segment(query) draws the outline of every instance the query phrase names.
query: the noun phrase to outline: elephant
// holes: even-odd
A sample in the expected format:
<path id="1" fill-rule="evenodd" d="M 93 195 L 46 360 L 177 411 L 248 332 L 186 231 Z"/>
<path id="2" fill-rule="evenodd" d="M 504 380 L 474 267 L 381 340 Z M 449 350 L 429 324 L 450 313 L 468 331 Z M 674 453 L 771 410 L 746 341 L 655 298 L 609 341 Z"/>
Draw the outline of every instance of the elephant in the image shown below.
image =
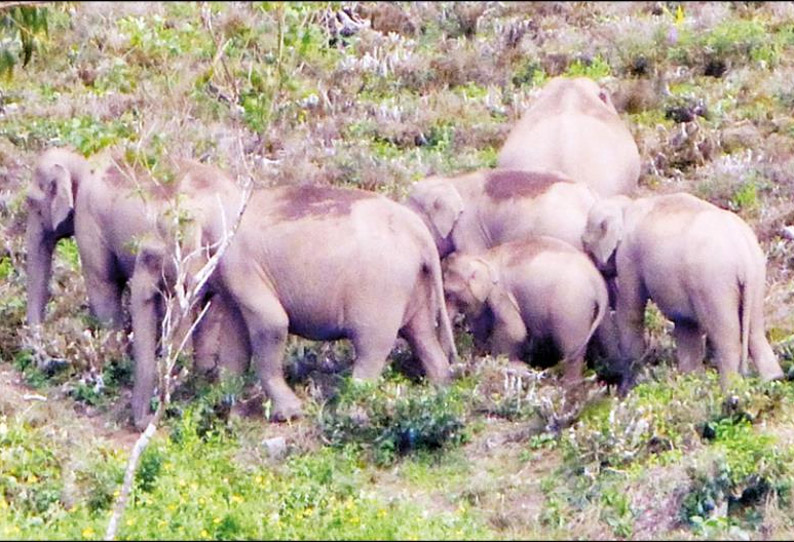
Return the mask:
<path id="1" fill-rule="evenodd" d="M 238 316 L 237 325 L 246 330 L 255 369 L 271 405 L 271 418 L 278 422 L 302 416 L 301 402 L 284 380 L 283 359 L 286 339 L 290 333 L 312 340 L 351 339 L 356 353 L 352 374 L 355 379 L 374 379 L 380 375 L 398 334 L 405 338 L 422 364 L 428 379 L 440 385 L 450 378 L 450 364 L 458 357 L 444 300 L 440 262 L 433 240 L 422 221 L 406 207 L 374 192 L 314 185 L 254 189 L 238 225 L 206 287 L 227 300 Z M 154 328 L 158 291 L 171 272 L 162 272 L 173 249 L 173 237 L 164 231 L 159 242 L 143 246 L 138 254 L 131 292 L 136 364 L 153 372 Z M 204 246 L 217 246 L 242 203 L 242 193 L 219 197 L 225 206 L 222 212 L 198 208 L 190 212 L 193 219 L 186 238 Z M 146 411 L 151 389 L 133 399 L 134 417 L 140 422 L 149 415 Z M 220 183 L 228 175 L 221 170 L 205 166 L 206 177 Z"/>
<path id="2" fill-rule="evenodd" d="M 431 176 L 415 183 L 411 188 L 406 204 L 421 216 L 434 237 L 441 259 L 456 251 L 467 253 L 481 252 L 507 241 L 522 239 L 532 235 L 548 235 L 565 241 L 581 249 L 581 236 L 584 230 L 589 209 L 596 200 L 596 195 L 585 185 L 578 183 L 561 173 L 543 170 L 525 171 L 495 169 L 477 171 L 454 177 Z"/>
<path id="3" fill-rule="evenodd" d="M 49 294 L 48 285 L 51 277 L 53 250 L 58 240 L 75 236 L 92 313 L 102 325 L 120 328 L 124 325 L 122 294 L 134 271 L 136 258 L 135 245 L 154 233 L 158 212 L 183 188 L 172 183 L 158 185 L 144 171 L 139 171 L 107 154 L 92 163 L 69 149 L 53 148 L 42 153 L 37 161 L 28 195 L 28 216 L 26 237 L 28 294 L 27 323 L 35 327 L 42 323 Z M 197 331 L 192 337 L 197 367 L 204 372 L 213 369 L 221 362 L 237 366 L 242 363 L 238 337 L 219 333 L 218 327 L 224 324 L 228 310 L 218 302 L 211 308 L 202 332 Z M 135 389 L 141 385 L 140 367 L 135 367 Z M 196 192 L 197 188 L 189 185 L 189 191 Z"/>
<path id="4" fill-rule="evenodd" d="M 565 242 L 548 236 L 536 236 L 519 241 L 507 242 L 480 254 L 452 254 L 442 264 L 445 294 L 449 314 L 453 319 L 461 312 L 479 345 L 489 342 L 491 353 L 507 355 L 511 363 L 520 362 L 528 348 L 530 339 L 538 341 L 551 339 L 562 358 L 565 386 L 570 388 L 581 382 L 586 348 L 609 308 L 606 283 L 587 255 Z"/>
<path id="5" fill-rule="evenodd" d="M 746 373 L 748 356 L 752 358 L 763 381 L 780 378 L 782 370 L 765 336 L 763 306 L 766 269 L 766 258 L 752 229 L 737 215 L 687 193 L 675 193 L 634 199 L 618 196 L 598 201 L 590 211 L 583 241 L 586 250 L 599 268 L 615 268 L 617 289 L 616 320 L 621 355 L 622 391 L 627 391 L 632 379 L 631 364 L 644 354 L 644 310 L 648 300 L 653 300 L 665 317 L 673 321 L 679 368 L 685 372 L 700 370 L 705 354 L 705 335 L 713 346 L 721 385 L 725 389 L 733 373 Z"/>
<path id="6" fill-rule="evenodd" d="M 589 185 L 599 196 L 606 197 L 619 194 L 632 195 L 637 189 L 641 166 L 639 153 L 636 142 L 614 107 L 607 91 L 587 77 L 568 78 L 556 76 L 547 83 L 533 103 L 509 133 L 497 158 L 497 167 L 528 170 L 543 168 L 561 171 L 574 180 Z"/>

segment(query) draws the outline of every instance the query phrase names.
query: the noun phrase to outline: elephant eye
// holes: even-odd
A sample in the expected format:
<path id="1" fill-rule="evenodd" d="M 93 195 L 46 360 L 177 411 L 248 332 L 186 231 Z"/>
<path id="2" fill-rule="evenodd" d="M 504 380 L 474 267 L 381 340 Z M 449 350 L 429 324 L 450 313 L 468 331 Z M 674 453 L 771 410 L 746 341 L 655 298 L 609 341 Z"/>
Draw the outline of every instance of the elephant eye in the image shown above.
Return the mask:
<path id="1" fill-rule="evenodd" d="M 605 219 L 601 221 L 600 226 L 600 230 L 602 233 L 606 233 L 607 227 L 607 220 Z"/>

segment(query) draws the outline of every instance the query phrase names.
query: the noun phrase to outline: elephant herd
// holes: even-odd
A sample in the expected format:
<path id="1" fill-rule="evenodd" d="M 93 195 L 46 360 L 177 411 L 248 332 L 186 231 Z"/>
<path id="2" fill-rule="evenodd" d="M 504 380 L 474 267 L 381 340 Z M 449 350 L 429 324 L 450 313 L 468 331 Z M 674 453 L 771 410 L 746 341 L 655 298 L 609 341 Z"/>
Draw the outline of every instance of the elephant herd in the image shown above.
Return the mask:
<path id="1" fill-rule="evenodd" d="M 251 194 L 233 237 L 228 238 L 230 223 L 244 204 L 245 195 L 233 178 L 216 167 L 189 161 L 181 164 L 175 181 L 162 184 L 122 161 L 90 162 L 66 149 L 50 148 L 39 157 L 28 193 L 27 253 L 28 325 L 41 325 L 45 315 L 54 246 L 59 239 L 75 236 L 92 313 L 106 325 L 123 326 L 122 292 L 129 286 L 135 366 L 131 418 L 138 428 L 148 423 L 150 399 L 156 386 L 156 359 L 163 308 L 162 291 L 177 279 L 172 256 L 176 235 L 164 225 L 177 195 L 188 218 L 181 242 L 204 257 L 186 269 L 191 279 L 225 238 L 229 242 L 202 291 L 209 308 L 192 335 L 195 362 L 200 371 L 220 367 L 239 375 L 252 363 L 272 406 L 272 419 L 287 420 L 301 415 L 301 402 L 284 379 L 283 358 L 288 333 L 314 340 L 350 339 L 355 349 L 354 378 L 373 379 L 380 374 L 398 335 L 406 339 L 429 380 L 444 384 L 457 357 L 452 323 L 461 316 L 479 348 L 521 362 L 539 340 L 551 343 L 563 365 L 566 388 L 580 385 L 588 343 L 596 342 L 619 372 L 623 391 L 631 385 L 633 366 L 644 352 L 644 308 L 649 299 L 673 322 L 679 368 L 685 372 L 702 368 L 707 337 L 712 346 L 723 386 L 732 373 L 746 374 L 751 357 L 762 380 L 782 377 L 781 369 L 765 336 L 763 310 L 766 259 L 751 228 L 735 215 L 685 193 L 635 198 L 641 164 L 636 144 L 604 90 L 588 78 L 556 78 L 550 81 L 509 135 L 494 167 L 449 178 L 433 176 L 414 183 L 404 203 L 368 191 L 311 185 L 255 189 Z"/>

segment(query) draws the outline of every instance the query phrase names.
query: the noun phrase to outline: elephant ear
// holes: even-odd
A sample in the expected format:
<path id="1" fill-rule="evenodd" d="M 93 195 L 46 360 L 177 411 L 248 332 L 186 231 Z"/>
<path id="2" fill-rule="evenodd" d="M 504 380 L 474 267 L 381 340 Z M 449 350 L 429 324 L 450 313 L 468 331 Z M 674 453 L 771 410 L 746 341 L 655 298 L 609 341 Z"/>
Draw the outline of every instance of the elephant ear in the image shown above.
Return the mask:
<path id="1" fill-rule="evenodd" d="M 424 181 L 431 184 L 418 183 L 411 197 L 419 205 L 442 239 L 447 239 L 463 210 L 464 206 L 462 198 L 456 189 L 449 183 L 441 180 Z"/>
<path id="2" fill-rule="evenodd" d="M 467 280 L 467 284 L 473 296 L 478 302 L 482 303 L 486 301 L 490 295 L 494 286 L 498 281 L 495 271 L 488 262 L 481 258 L 474 258 L 470 263 Z"/>
<path id="3" fill-rule="evenodd" d="M 50 203 L 51 228 L 55 231 L 61 224 L 67 220 L 74 209 L 74 196 L 71 176 L 67 170 L 59 164 L 54 164 L 52 168 L 48 187 Z"/>
<path id="4" fill-rule="evenodd" d="M 623 213 L 618 209 L 613 212 L 607 213 L 600 221 L 597 226 L 596 241 L 593 247 L 593 254 L 600 265 L 605 266 L 618 247 L 623 237 Z"/>

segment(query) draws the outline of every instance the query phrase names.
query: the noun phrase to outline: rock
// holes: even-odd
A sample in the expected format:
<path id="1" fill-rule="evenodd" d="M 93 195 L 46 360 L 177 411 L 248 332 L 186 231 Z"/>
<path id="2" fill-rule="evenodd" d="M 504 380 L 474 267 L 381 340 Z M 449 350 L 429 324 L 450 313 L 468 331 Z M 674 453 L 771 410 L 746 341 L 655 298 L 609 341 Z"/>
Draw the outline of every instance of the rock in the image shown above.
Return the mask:
<path id="1" fill-rule="evenodd" d="M 282 460 L 287 454 L 287 445 L 284 437 L 276 437 L 264 440 L 262 444 L 265 448 L 270 458 L 276 460 Z"/>

